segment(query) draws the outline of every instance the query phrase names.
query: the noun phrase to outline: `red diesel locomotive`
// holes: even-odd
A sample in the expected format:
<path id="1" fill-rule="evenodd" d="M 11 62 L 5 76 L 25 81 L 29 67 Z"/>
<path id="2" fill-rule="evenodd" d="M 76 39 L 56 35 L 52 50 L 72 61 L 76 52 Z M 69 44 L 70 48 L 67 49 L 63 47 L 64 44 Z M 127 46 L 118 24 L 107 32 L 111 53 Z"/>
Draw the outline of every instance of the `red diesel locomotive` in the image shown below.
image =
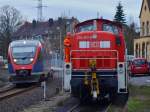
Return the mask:
<path id="1" fill-rule="evenodd" d="M 85 97 L 89 98 L 90 97 L 95 99 L 99 99 L 107 97 L 112 98 L 117 94 L 121 94 L 126 96 L 128 94 L 127 81 L 126 58 L 126 51 L 125 40 L 123 35 L 122 26 L 118 23 L 111 21 L 103 19 L 93 19 L 78 24 L 75 26 L 73 34 L 68 33 L 64 41 L 65 54 L 64 75 L 64 89 L 67 91 L 71 91 L 72 95 L 77 97 L 81 99 L 84 99 Z"/>
<path id="2" fill-rule="evenodd" d="M 48 76 L 50 67 L 50 64 L 46 64 L 46 60 L 44 57 L 44 50 L 43 45 L 40 41 L 36 40 L 17 40 L 12 42 L 11 42 L 9 46 L 8 55 L 8 68 L 10 75 L 10 81 L 15 84 L 26 83 L 38 82 L 44 79 Z"/>

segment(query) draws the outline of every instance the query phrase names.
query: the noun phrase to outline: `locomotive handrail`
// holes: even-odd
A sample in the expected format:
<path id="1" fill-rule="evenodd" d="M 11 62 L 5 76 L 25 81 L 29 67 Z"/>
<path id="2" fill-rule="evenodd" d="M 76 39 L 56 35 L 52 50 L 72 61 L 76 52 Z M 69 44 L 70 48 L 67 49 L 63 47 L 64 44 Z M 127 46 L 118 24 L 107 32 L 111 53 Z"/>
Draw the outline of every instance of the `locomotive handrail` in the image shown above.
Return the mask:
<path id="1" fill-rule="evenodd" d="M 111 68 L 113 69 L 96 69 L 99 71 L 103 71 L 101 70 L 106 71 L 116 71 L 118 69 L 114 68 Z M 88 69 L 82 69 L 84 68 L 80 69 L 82 71 L 85 71 L 90 70 L 88 71 L 92 70 L 87 68 Z M 79 69 L 72 69 L 75 71 L 79 70 Z"/>
<path id="2" fill-rule="evenodd" d="M 73 59 L 79 60 L 82 59 L 118 59 L 116 58 L 70 58 Z"/>

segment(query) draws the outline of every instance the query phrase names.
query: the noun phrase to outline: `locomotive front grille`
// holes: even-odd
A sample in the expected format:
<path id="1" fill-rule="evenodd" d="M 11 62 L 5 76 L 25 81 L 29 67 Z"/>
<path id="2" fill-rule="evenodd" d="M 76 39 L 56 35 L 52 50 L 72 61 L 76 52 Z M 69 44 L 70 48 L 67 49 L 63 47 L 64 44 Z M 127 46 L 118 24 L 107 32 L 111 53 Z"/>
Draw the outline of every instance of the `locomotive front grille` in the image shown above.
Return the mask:
<path id="1" fill-rule="evenodd" d="M 106 59 L 97 59 L 96 62 L 96 67 L 99 68 L 115 68 L 116 66 L 116 64 L 113 64 L 117 61 L 116 60 Z M 81 69 L 82 68 L 87 68 L 89 64 L 88 61 L 89 63 L 89 59 L 84 59 L 79 61 Z M 111 58 L 107 56 L 103 57 L 100 56 L 96 58 Z M 91 56 L 90 58 L 92 59 Z M 81 58 L 83 58 L 82 56 Z M 94 58 L 93 57 L 93 59 L 94 59 Z"/>
<path id="2" fill-rule="evenodd" d="M 89 69 L 89 60 L 94 59 L 96 60 L 96 68 L 99 69 L 115 69 L 117 66 L 118 56 L 118 52 L 115 50 L 72 50 L 71 55 L 72 68 L 77 70 L 78 68 L 78 70 L 83 69 Z"/>

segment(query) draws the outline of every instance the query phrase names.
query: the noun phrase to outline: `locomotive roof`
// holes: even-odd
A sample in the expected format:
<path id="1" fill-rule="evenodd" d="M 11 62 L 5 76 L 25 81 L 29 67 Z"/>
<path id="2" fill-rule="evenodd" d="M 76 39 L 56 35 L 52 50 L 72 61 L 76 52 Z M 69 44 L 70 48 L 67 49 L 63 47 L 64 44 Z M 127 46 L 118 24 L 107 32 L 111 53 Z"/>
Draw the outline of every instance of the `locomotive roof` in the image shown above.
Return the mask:
<path id="1" fill-rule="evenodd" d="M 95 20 L 98 21 L 100 21 L 113 24 L 118 26 L 122 28 L 122 25 L 118 22 L 105 19 L 92 19 L 88 20 L 78 23 L 75 27 L 79 26 L 83 24 L 85 24 L 89 22 L 91 22 Z"/>
<path id="2" fill-rule="evenodd" d="M 19 46 L 27 45 L 30 46 L 36 46 L 41 42 L 38 40 L 18 40 L 11 42 L 10 46 L 12 47 Z"/>

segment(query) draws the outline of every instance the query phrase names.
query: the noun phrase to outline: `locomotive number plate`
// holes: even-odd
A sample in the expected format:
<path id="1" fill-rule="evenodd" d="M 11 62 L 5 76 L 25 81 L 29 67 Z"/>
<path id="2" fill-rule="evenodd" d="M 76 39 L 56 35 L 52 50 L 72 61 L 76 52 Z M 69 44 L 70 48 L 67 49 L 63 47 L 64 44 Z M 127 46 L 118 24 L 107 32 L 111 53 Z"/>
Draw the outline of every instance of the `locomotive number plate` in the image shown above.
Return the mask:
<path id="1" fill-rule="evenodd" d="M 99 44 L 101 44 L 97 41 L 95 42 L 90 42 L 90 48 L 99 48 Z"/>
<path id="2" fill-rule="evenodd" d="M 80 41 L 79 44 L 79 48 L 110 48 L 110 41 Z"/>

